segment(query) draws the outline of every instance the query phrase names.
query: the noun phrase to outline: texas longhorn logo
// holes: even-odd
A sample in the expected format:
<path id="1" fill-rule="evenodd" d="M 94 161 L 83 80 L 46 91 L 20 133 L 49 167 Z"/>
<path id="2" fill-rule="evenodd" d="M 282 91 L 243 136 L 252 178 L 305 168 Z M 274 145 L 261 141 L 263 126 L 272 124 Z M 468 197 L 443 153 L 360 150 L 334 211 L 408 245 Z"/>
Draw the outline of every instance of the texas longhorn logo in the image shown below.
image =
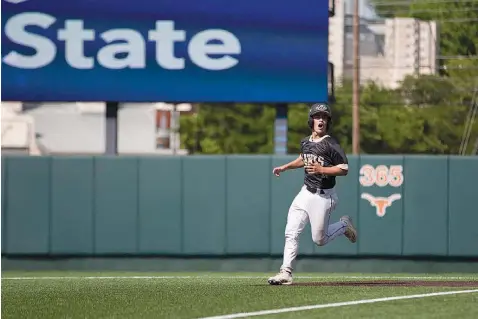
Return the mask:
<path id="1" fill-rule="evenodd" d="M 391 206 L 394 201 L 401 199 L 401 195 L 397 193 L 398 194 L 392 194 L 391 196 L 387 197 L 375 197 L 367 193 L 362 193 L 361 198 L 364 199 L 368 200 L 370 202 L 371 206 L 376 207 L 376 212 L 377 216 L 382 217 L 384 216 L 386 212 L 386 208 Z"/>

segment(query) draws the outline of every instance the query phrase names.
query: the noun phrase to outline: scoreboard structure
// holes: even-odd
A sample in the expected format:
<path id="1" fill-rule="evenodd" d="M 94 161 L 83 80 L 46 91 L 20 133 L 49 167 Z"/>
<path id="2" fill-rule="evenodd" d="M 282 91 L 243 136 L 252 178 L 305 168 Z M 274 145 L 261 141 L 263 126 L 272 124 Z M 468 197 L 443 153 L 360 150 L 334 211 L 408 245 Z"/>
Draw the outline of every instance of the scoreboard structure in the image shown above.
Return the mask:
<path id="1" fill-rule="evenodd" d="M 232 102 L 241 103 L 272 103 L 278 105 L 277 138 L 284 145 L 284 136 L 287 132 L 287 105 L 291 103 L 311 103 L 333 101 L 333 67 L 328 60 L 328 40 L 329 16 L 334 14 L 335 1 L 299 0 L 272 1 L 238 0 L 230 2 L 225 6 L 223 0 L 164 0 L 160 1 L 140 0 L 104 0 L 100 1 L 82 0 L 59 1 L 55 0 L 2 0 L 2 100 L 29 102 L 76 102 L 107 101 L 107 126 L 116 122 L 118 105 L 123 102 L 210 103 Z M 114 141 L 109 143 L 108 153 L 115 151 Z M 277 153 L 284 153 L 284 147 L 277 147 Z M 115 127 L 106 129 L 115 133 Z"/>

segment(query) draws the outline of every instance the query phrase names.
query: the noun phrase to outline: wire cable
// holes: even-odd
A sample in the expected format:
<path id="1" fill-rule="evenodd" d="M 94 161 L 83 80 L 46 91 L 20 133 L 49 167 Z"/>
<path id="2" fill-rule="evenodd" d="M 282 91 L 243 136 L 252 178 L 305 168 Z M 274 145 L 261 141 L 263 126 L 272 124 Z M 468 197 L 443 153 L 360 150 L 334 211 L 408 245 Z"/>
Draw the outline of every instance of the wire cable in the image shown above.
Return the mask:
<path id="1" fill-rule="evenodd" d="M 415 9 L 411 8 L 408 10 L 392 10 L 388 11 L 384 10 L 380 10 L 380 15 L 387 14 L 395 14 L 393 15 L 402 14 L 408 14 L 429 13 L 434 13 L 438 14 L 443 13 L 452 13 L 454 14 L 458 12 L 463 12 L 478 11 L 478 7 L 474 8 L 453 9 L 453 11 L 450 11 L 445 8 L 439 9 Z M 478 1 L 477 4 L 478 6 Z"/>

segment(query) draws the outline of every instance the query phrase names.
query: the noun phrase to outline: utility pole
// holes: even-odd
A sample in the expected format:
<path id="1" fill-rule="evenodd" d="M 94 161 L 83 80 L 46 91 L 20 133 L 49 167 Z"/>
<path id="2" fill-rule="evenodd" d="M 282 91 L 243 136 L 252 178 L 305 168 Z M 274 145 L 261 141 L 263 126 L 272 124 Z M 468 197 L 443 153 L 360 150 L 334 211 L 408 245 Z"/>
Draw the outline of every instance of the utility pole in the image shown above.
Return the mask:
<path id="1" fill-rule="evenodd" d="M 355 3 L 353 19 L 353 51 L 354 61 L 353 84 L 353 130 L 352 134 L 353 154 L 358 155 L 360 152 L 360 121 L 359 108 L 360 92 L 359 94 L 360 82 L 359 70 L 360 66 L 360 53 L 359 48 L 360 36 L 359 5 L 359 0 L 355 0 L 354 3 Z"/>
<path id="2" fill-rule="evenodd" d="M 178 152 L 179 146 L 178 134 L 179 129 L 180 113 L 177 108 L 177 104 L 173 102 L 173 107 L 171 112 L 170 121 L 170 147 L 172 150 L 173 155 L 177 155 L 177 150 Z"/>

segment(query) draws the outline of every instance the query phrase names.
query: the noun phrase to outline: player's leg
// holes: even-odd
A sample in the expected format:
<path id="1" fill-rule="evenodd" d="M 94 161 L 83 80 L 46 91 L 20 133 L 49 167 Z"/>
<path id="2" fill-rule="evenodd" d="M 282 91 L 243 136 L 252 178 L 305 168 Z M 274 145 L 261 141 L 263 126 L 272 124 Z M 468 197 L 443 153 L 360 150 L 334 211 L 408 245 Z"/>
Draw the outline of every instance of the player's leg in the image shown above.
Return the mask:
<path id="1" fill-rule="evenodd" d="M 300 235 L 308 222 L 308 216 L 306 212 L 302 209 L 298 207 L 292 207 L 288 215 L 287 224 L 285 230 L 285 240 L 283 262 L 281 269 L 284 269 L 290 272 L 294 269 L 294 264 L 298 253 L 299 245 L 299 239 Z"/>
<path id="2" fill-rule="evenodd" d="M 354 225 L 353 226 L 352 219 L 348 216 L 344 216 L 340 218 L 340 221 L 344 222 L 347 226 L 344 235 L 353 243 L 355 243 L 357 239 L 357 232 Z"/>
<path id="3" fill-rule="evenodd" d="M 308 221 L 308 215 L 303 208 L 305 204 L 304 199 L 304 193 L 300 192 L 293 201 L 289 209 L 285 231 L 285 241 L 283 257 L 283 261 L 279 273 L 269 279 L 268 282 L 273 285 L 283 285 L 292 283 L 292 273 L 294 264 L 298 253 L 299 245 L 299 237 Z"/>
<path id="4" fill-rule="evenodd" d="M 335 210 L 338 200 L 336 193 L 332 191 L 326 191 L 326 194 L 321 195 L 317 194 L 311 194 L 312 198 L 310 201 L 310 207 L 308 207 L 309 219 L 311 224 L 312 240 L 319 246 L 326 245 L 340 235 L 349 234 L 353 226 L 350 219 L 344 220 L 342 217 L 338 222 L 330 224 L 330 219 L 331 213 Z"/>
<path id="5" fill-rule="evenodd" d="M 338 223 L 333 224 L 329 226 L 329 233 L 333 232 L 335 230 L 332 225 L 336 225 L 340 223 L 341 223 L 345 224 L 345 228 L 344 235 L 348 238 L 350 242 L 355 243 L 357 239 L 357 231 L 353 223 L 351 218 L 348 216 L 342 216 L 339 221 Z M 329 213 L 329 217 L 330 219 L 330 214 L 334 211 L 336 206 L 337 206 L 338 201 L 338 197 L 334 190 L 334 192 L 330 195 L 334 200 L 334 207 L 333 205 L 331 212 Z"/>

